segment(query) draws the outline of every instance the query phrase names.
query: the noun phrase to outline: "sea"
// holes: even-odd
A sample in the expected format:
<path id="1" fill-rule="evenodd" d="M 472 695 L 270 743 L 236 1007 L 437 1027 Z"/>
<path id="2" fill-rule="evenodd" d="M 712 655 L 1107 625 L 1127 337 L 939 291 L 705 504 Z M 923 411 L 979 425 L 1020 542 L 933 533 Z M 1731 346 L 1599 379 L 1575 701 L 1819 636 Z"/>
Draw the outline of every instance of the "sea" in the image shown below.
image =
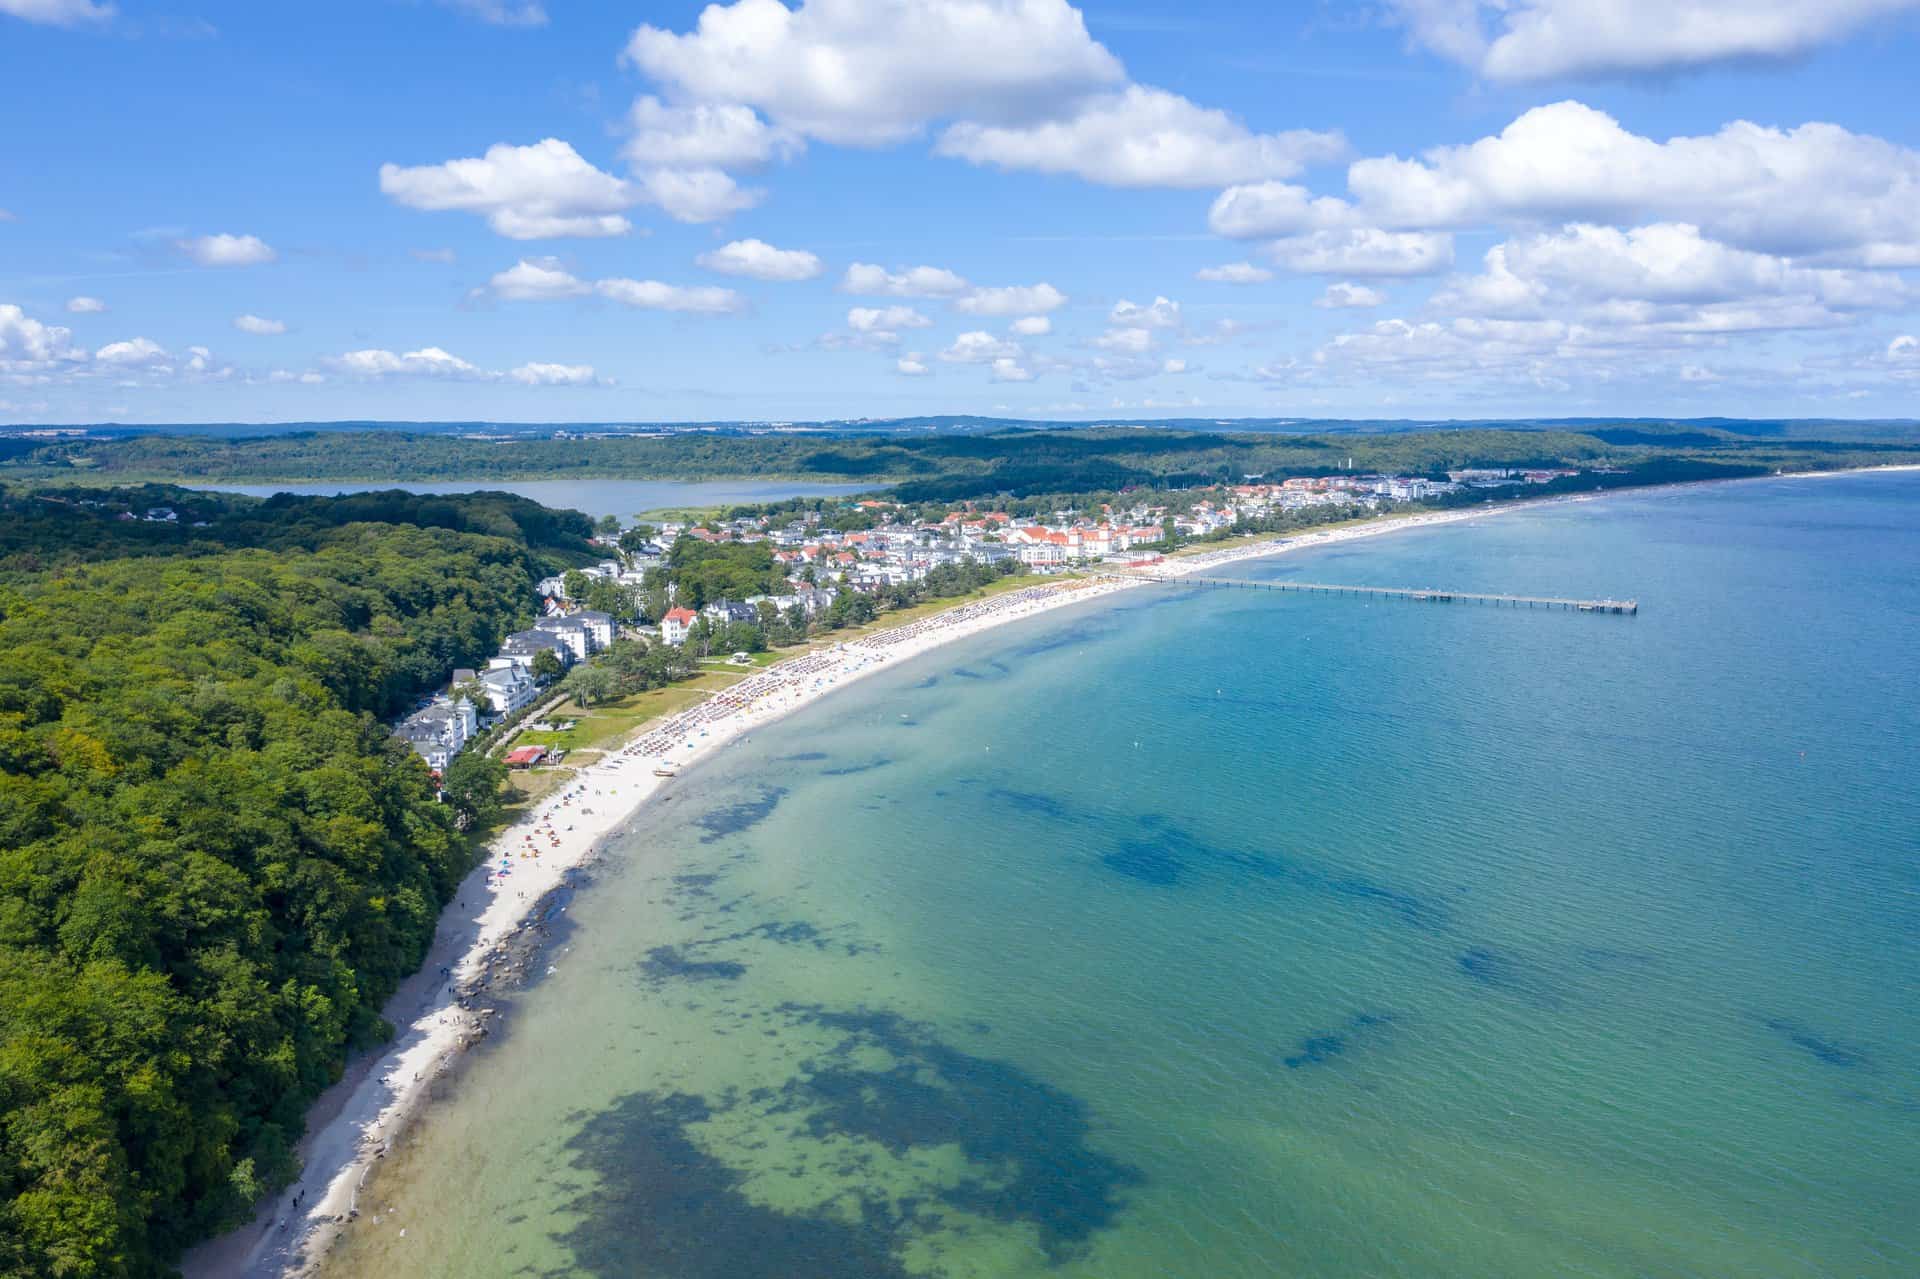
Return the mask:
<path id="1" fill-rule="evenodd" d="M 1920 474 L 1753 480 L 1554 505 L 1232 565 L 1233 577 L 1639 600 L 1637 617 L 1187 586 L 1151 586 L 983 633 L 851 686 L 691 768 L 634 821 L 564 908 L 532 980 L 365 1189 L 330 1275 L 638 1276 L 647 1279 L 986 1279 L 1268 1279 L 1273 1276 L 1916 1276 L 1920 1264 Z"/>

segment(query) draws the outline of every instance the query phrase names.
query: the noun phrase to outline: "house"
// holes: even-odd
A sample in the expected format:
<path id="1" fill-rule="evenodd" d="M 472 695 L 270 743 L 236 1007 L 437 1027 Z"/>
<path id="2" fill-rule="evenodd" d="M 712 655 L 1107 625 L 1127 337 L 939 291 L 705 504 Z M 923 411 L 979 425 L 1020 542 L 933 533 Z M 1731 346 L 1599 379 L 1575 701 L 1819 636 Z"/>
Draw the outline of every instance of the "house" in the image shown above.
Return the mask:
<path id="1" fill-rule="evenodd" d="M 492 715 L 505 715 L 514 713 L 532 702 L 537 697 L 538 687 L 528 670 L 515 664 L 489 670 L 478 677 L 478 682 L 485 688 Z"/>
<path id="2" fill-rule="evenodd" d="M 671 645 L 680 645 L 685 643 L 692 627 L 697 620 L 699 615 L 692 610 L 682 607 L 676 607 L 668 611 L 661 619 L 660 626 L 662 640 Z"/>
<path id="3" fill-rule="evenodd" d="M 489 664 L 496 669 L 504 665 L 531 666 L 534 657 L 541 651 L 553 652 L 564 668 L 574 661 L 574 649 L 567 641 L 552 633 L 537 628 L 508 635 L 495 658 Z"/>
<path id="4" fill-rule="evenodd" d="M 554 636 L 565 644 L 575 660 L 583 660 L 595 650 L 592 632 L 588 626 L 578 620 L 577 613 L 540 618 L 535 624 L 534 630 Z"/>
<path id="5" fill-rule="evenodd" d="M 436 774 L 443 773 L 454 756 L 458 754 L 477 729 L 478 717 L 474 707 L 465 698 L 454 701 L 438 701 L 402 720 L 395 733 L 406 742 Z"/>
<path id="6" fill-rule="evenodd" d="M 530 768 L 539 763 L 546 753 L 546 747 L 537 745 L 529 745 L 516 748 L 505 755 L 505 762 L 511 768 Z"/>
<path id="7" fill-rule="evenodd" d="M 700 611 L 717 625 L 726 625 L 732 623 L 758 623 L 758 610 L 752 605 L 743 601 L 721 599 L 710 602 Z"/>
<path id="8" fill-rule="evenodd" d="M 606 613 L 588 609 L 582 609 L 569 614 L 570 618 L 587 629 L 591 650 L 595 652 L 602 651 L 610 647 L 613 641 L 615 629 L 613 617 Z"/>

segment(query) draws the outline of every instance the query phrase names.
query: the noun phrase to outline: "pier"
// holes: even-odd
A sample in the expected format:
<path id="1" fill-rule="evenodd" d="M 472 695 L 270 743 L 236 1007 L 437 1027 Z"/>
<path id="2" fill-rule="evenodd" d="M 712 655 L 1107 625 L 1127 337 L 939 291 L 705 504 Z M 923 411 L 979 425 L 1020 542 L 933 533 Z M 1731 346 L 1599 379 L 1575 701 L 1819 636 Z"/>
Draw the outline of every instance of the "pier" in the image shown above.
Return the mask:
<path id="1" fill-rule="evenodd" d="M 1556 609 L 1586 613 L 1637 616 L 1637 600 L 1555 598 L 1469 592 L 1437 588 L 1402 588 L 1311 583 L 1286 580 L 1259 581 L 1197 576 L 1165 577 L 1141 573 L 1111 573 L 1104 576 L 1171 585 L 1188 585 L 1217 589 L 1237 589 L 1399 599 L 1430 603 L 1466 603 L 1501 607 Z"/>

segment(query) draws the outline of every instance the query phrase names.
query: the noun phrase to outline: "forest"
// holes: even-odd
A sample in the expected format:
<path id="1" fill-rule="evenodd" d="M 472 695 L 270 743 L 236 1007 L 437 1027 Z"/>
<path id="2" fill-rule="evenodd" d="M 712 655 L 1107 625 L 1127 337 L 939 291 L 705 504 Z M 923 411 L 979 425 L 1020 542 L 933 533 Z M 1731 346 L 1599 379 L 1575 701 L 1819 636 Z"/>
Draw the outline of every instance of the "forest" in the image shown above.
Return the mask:
<path id="1" fill-rule="evenodd" d="M 1317 435 L 1104 427 L 929 435 L 752 434 L 707 432 L 501 439 L 393 431 L 296 432 L 249 438 L 157 435 L 53 443 L 0 462 L 0 478 L 153 479 L 238 482 L 324 480 L 387 481 L 619 478 L 685 480 L 752 477 L 895 486 L 895 495 L 912 502 L 1117 490 L 1132 487 L 1190 487 L 1259 476 L 1325 475 L 1346 469 L 1430 475 L 1465 466 L 1620 468 L 1677 463 L 1741 474 L 1920 460 L 1915 442 L 1828 442 L 1743 435 L 1717 428 L 1636 423 L 1571 429 L 1481 428 Z"/>
<path id="2" fill-rule="evenodd" d="M 587 519 L 498 495 L 276 501 L 93 489 L 77 493 L 0 494 L 0 1090 L 0 1276 L 164 1276 L 186 1246 L 242 1219 L 261 1195 L 289 1178 L 307 1104 L 339 1074 L 346 1052 L 389 1034 L 377 1010 L 426 952 L 440 910 L 473 858 L 456 805 L 440 802 L 426 769 L 381 723 L 462 665 L 482 663 L 504 634 L 530 618 L 538 577 L 579 561 Z M 164 505 L 175 519 L 141 514 Z"/>

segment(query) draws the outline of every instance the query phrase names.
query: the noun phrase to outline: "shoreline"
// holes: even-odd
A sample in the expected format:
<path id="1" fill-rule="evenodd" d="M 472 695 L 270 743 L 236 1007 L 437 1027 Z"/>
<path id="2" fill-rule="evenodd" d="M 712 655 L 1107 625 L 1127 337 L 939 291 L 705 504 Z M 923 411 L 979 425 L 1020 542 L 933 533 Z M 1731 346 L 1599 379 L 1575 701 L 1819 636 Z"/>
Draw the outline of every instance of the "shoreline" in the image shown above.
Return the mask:
<path id="1" fill-rule="evenodd" d="M 457 1064 L 465 1050 L 486 1037 L 490 1010 L 470 1006 L 490 988 L 495 963 L 509 959 L 513 940 L 543 925 L 556 892 L 561 892 L 681 769 L 697 763 L 755 728 L 811 704 L 835 689 L 951 642 L 1022 618 L 1227 564 L 1391 533 L 1615 496 L 1767 480 L 1920 470 L 1918 464 L 1603 490 L 1370 520 L 1319 531 L 1257 537 L 1166 559 L 1139 575 L 1047 580 L 983 600 L 965 601 L 925 618 L 781 661 L 687 710 L 644 726 L 500 833 L 442 913 L 429 954 L 381 1010 L 397 1031 L 389 1043 L 349 1060 L 342 1078 L 314 1101 L 299 1149 L 303 1172 L 242 1227 L 193 1248 L 180 1263 L 189 1279 L 227 1275 L 274 1276 L 312 1273 L 354 1214 L 358 1191 L 387 1149 L 425 1111 L 433 1083 Z"/>

